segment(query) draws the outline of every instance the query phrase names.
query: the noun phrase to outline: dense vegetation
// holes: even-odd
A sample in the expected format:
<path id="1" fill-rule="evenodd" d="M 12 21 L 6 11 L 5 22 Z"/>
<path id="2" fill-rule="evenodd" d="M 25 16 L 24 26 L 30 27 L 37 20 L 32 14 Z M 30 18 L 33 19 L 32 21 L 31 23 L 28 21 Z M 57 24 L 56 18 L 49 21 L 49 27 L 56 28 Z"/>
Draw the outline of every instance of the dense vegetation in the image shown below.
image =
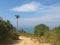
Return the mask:
<path id="1" fill-rule="evenodd" d="M 11 21 L 6 20 L 8 21 L 5 21 L 1 19 L 0 20 L 0 42 L 4 42 L 8 41 L 6 42 L 11 41 L 17 39 L 18 39 L 18 35 L 19 37 L 18 32 L 15 28 L 16 27 L 12 27 L 14 26 L 9 22 Z"/>
<path id="2" fill-rule="evenodd" d="M 60 26 L 53 28 L 55 29 L 50 30 L 50 29 L 47 25 L 43 24 L 36 25 L 34 28 L 34 33 L 33 34 L 29 33 L 26 32 L 22 29 L 18 31 L 16 29 L 10 22 L 11 21 L 6 20 L 8 21 L 5 21 L 1 19 L 0 20 L 0 42 L 4 42 L 8 41 L 6 42 L 11 41 L 17 39 L 18 39 L 19 34 L 21 36 L 21 35 L 29 37 L 37 38 L 39 41 L 40 42 L 47 42 L 48 44 L 48 42 L 52 44 L 53 45 L 60 45 Z M 19 33 L 19 32 L 20 32 L 21 33 Z"/>
<path id="3" fill-rule="evenodd" d="M 21 35 L 34 38 L 39 39 L 37 40 L 41 43 L 51 43 L 53 45 L 60 45 L 60 26 L 53 28 L 55 29 L 50 30 L 50 29 L 47 25 L 43 24 L 39 24 L 41 25 L 36 25 L 34 29 L 34 33 L 33 34 L 25 32 L 23 29 L 18 32 L 20 32 L 20 36 Z"/>
<path id="4" fill-rule="evenodd" d="M 48 30 L 49 30 L 49 27 L 43 24 L 41 24 L 36 26 L 35 27 L 35 32 L 34 30 L 35 35 L 39 36 L 39 37 L 45 34 L 43 33 Z"/>
<path id="5" fill-rule="evenodd" d="M 55 29 L 50 30 L 49 27 L 44 24 L 40 24 L 40 25 L 35 26 L 34 34 L 38 37 L 40 37 L 37 39 L 41 42 L 49 42 L 53 44 L 51 45 L 60 45 L 60 26 L 53 28 Z"/>

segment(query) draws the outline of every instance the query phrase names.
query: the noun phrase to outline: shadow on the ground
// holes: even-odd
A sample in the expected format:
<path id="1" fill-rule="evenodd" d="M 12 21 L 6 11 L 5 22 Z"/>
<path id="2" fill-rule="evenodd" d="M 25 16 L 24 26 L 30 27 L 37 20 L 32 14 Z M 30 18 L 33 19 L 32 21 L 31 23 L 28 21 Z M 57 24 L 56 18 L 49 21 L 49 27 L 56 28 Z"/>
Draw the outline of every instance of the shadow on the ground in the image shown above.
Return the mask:
<path id="1" fill-rule="evenodd" d="M 7 42 L 1 43 L 0 44 L 1 45 L 13 45 L 20 42 L 21 41 L 23 40 L 13 40 L 13 41 L 6 43 Z"/>

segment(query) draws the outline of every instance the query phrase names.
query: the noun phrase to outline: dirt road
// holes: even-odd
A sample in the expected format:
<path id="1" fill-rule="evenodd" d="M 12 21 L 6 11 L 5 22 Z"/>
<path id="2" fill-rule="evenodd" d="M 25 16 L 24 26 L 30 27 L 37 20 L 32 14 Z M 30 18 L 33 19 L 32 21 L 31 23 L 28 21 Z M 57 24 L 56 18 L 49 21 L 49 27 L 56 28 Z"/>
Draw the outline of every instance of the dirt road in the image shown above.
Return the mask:
<path id="1" fill-rule="evenodd" d="M 18 43 L 12 45 L 52 45 L 48 43 L 40 43 L 34 39 L 32 39 L 28 37 L 21 36 L 18 38 L 22 39 L 18 41 Z"/>

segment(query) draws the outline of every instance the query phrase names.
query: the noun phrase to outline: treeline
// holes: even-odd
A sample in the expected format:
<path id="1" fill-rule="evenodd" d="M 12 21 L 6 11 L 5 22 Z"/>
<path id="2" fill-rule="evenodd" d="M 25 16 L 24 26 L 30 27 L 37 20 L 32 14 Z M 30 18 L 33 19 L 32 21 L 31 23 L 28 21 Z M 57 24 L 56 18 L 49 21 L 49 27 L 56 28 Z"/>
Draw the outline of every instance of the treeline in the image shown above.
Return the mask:
<path id="1" fill-rule="evenodd" d="M 51 43 L 53 45 L 60 45 L 60 26 L 55 27 L 54 29 L 50 29 L 47 25 L 43 24 L 38 24 L 40 25 L 36 25 L 34 28 L 34 33 L 32 34 L 33 33 L 29 33 L 25 32 L 22 28 L 19 32 L 20 32 L 20 35 L 31 37 L 39 39 L 37 40 L 42 43 L 42 42 L 47 43 Z"/>
<path id="2" fill-rule="evenodd" d="M 47 25 L 43 24 L 42 24 L 35 26 L 34 30 L 34 34 L 40 38 L 41 36 L 44 40 L 45 38 L 45 42 L 49 42 L 53 44 L 51 45 L 60 45 L 60 26 L 53 28 L 55 29 L 50 30 L 50 29 Z"/>
<path id="3" fill-rule="evenodd" d="M 0 19 L 0 44 L 2 42 L 6 42 L 18 39 L 18 35 L 19 36 L 18 32 L 15 27 L 11 24 L 9 20 L 5 21 L 2 19 Z"/>

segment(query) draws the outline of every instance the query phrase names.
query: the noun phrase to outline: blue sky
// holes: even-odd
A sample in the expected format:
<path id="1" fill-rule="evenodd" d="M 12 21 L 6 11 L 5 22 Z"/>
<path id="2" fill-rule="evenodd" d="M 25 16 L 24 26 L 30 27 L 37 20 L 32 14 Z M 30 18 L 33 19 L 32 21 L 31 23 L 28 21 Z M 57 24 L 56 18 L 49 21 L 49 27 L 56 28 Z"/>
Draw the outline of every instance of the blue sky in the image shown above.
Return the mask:
<path id="1" fill-rule="evenodd" d="M 47 24 L 50 28 L 51 26 L 51 28 L 56 26 L 60 24 L 60 19 L 59 21 L 60 17 L 60 0 L 0 0 L 0 16 L 5 20 L 10 20 L 13 25 L 15 26 L 16 24 L 16 17 L 15 19 L 14 15 L 20 15 L 19 22 L 19 27 L 23 28 L 25 27 L 29 28 L 27 27 L 34 27 L 34 26 L 42 23 Z"/>

